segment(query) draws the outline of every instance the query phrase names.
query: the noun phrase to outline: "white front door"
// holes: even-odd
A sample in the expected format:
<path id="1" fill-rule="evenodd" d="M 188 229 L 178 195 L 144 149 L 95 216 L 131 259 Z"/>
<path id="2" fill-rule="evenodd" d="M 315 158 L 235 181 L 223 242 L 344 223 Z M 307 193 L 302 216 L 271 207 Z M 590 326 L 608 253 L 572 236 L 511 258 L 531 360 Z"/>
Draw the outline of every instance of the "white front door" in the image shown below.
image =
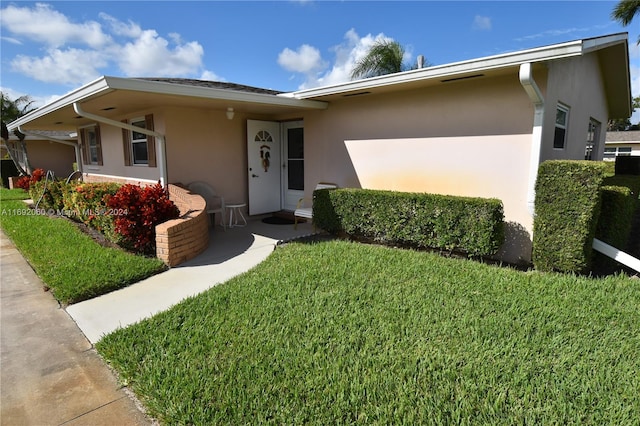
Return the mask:
<path id="1" fill-rule="evenodd" d="M 268 121 L 247 120 L 247 127 L 248 182 L 249 206 L 249 214 L 254 215 L 274 212 L 281 210 L 281 162 L 280 123 Z"/>
<path id="2" fill-rule="evenodd" d="M 283 153 L 284 157 L 283 168 L 283 210 L 294 211 L 300 198 L 304 197 L 304 130 L 302 121 L 283 122 Z"/>

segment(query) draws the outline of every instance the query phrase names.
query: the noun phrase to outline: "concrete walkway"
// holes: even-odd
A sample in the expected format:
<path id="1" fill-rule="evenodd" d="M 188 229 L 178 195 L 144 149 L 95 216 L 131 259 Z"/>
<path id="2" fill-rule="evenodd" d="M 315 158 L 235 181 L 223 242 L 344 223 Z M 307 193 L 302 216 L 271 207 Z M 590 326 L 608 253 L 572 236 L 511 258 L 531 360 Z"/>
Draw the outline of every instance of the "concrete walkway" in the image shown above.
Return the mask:
<path id="1" fill-rule="evenodd" d="M 167 309 L 184 299 L 202 292 L 252 268 L 264 260 L 272 252 L 279 241 L 312 234 L 312 227 L 310 223 L 301 223 L 295 231 L 292 225 L 268 225 L 257 219 L 249 221 L 246 227 L 229 228 L 225 231 L 219 227 L 211 231 L 209 249 L 196 258 L 179 266 L 130 286 L 93 299 L 71 305 L 66 310 L 91 343 L 96 343 L 102 336 L 122 327 L 130 325 Z"/>
<path id="2" fill-rule="evenodd" d="M 74 322 L 60 306 L 50 293 L 43 291 L 43 284 L 6 235 L 0 230 L 0 364 L 0 425 L 148 425 L 152 423 L 136 406 L 131 398 L 120 388 L 114 375 L 95 351 Z"/>

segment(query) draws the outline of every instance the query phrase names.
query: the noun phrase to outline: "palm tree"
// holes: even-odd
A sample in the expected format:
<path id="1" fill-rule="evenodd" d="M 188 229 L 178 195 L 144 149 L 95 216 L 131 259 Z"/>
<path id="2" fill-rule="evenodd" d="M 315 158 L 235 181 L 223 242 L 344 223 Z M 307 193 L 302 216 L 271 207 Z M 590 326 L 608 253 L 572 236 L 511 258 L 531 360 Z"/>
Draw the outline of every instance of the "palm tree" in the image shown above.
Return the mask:
<path id="1" fill-rule="evenodd" d="M 395 73 L 403 71 L 407 69 L 403 63 L 403 58 L 406 50 L 398 42 L 389 40 L 380 40 L 375 42 L 366 55 L 361 60 L 357 62 L 355 67 L 351 73 L 351 79 L 364 78 Z"/>
<path id="2" fill-rule="evenodd" d="M 629 25 L 636 15 L 640 15 L 640 0 L 621 0 L 615 7 L 611 15 L 613 19 L 618 21 L 624 26 Z M 638 44 L 640 44 L 640 35 L 638 38 Z"/>
<path id="3" fill-rule="evenodd" d="M 13 101 L 6 97 L 5 94 L 0 92 L 1 112 L 2 139 L 12 160 L 16 166 L 18 172 L 22 175 L 31 175 L 32 168 L 28 158 L 25 140 L 25 135 L 16 129 L 13 132 L 19 141 L 10 141 L 7 123 L 10 123 L 34 110 L 32 107 L 33 102 L 29 96 L 22 96 Z M 19 159 L 23 158 L 24 167 Z"/>

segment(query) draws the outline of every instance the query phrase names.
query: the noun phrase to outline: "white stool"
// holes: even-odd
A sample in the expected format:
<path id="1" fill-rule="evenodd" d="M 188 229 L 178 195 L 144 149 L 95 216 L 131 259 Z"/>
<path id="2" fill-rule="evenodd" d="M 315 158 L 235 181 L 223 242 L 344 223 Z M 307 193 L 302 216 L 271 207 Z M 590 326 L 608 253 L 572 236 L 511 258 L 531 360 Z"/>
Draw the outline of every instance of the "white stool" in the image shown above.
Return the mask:
<path id="1" fill-rule="evenodd" d="M 245 207 L 247 203 L 239 203 L 237 204 L 226 204 L 225 208 L 229 210 L 229 221 L 228 226 L 229 228 L 236 227 L 242 227 L 247 225 L 247 221 L 242 212 L 241 208 Z M 242 219 L 243 224 L 239 224 L 239 219 Z M 235 218 L 233 217 L 235 212 Z"/>

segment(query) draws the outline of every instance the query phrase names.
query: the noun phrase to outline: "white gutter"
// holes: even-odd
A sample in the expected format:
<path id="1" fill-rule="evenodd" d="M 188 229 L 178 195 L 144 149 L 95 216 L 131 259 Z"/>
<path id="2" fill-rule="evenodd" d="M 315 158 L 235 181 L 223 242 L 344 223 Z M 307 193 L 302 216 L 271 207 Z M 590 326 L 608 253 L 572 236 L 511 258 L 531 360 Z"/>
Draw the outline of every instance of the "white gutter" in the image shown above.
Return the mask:
<path id="1" fill-rule="evenodd" d="M 17 128 L 19 132 L 20 132 L 26 135 L 41 138 L 53 142 L 74 147 L 74 149 L 78 171 L 82 172 L 81 148 L 80 144 L 45 135 L 31 131 L 23 130 L 20 125 Z"/>
<path id="2" fill-rule="evenodd" d="M 533 63 L 582 55 L 582 40 L 571 42 L 480 58 L 391 74 L 315 88 L 278 95 L 292 97 L 298 99 L 306 99 L 342 93 L 371 89 L 391 85 L 423 80 L 449 78 L 461 75 L 519 66 L 528 63 Z"/>
<path id="3" fill-rule="evenodd" d="M 542 141 L 542 129 L 544 114 L 544 98 L 533 77 L 532 72 L 532 63 L 525 63 L 520 65 L 519 78 L 522 86 L 532 102 L 534 106 L 534 121 L 532 131 L 529 172 L 528 188 L 527 195 L 527 205 L 529 213 L 533 217 L 535 213 L 535 187 L 540 160 Z"/>
<path id="4" fill-rule="evenodd" d="M 157 143 L 156 150 L 159 156 L 158 164 L 160 173 L 160 182 L 163 187 L 166 187 L 167 183 L 166 145 L 165 136 L 158 132 L 146 129 L 93 114 L 84 111 L 78 102 L 74 102 L 73 105 L 74 111 L 79 115 L 85 118 L 123 129 L 133 131 L 154 137 Z"/>

